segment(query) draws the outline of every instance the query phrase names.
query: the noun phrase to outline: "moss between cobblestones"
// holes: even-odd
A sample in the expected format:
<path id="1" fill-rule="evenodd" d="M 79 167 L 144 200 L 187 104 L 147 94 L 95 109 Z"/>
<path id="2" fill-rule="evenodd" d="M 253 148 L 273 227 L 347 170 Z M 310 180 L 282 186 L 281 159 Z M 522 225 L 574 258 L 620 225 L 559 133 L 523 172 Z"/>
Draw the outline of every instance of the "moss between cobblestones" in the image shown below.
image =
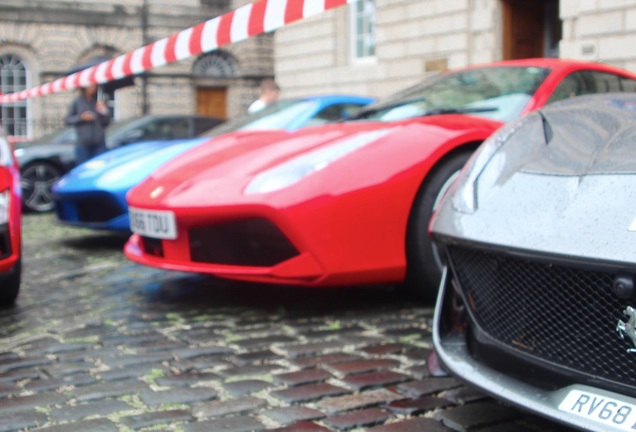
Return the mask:
<path id="1" fill-rule="evenodd" d="M 283 402 L 283 401 L 272 396 L 271 395 L 270 393 L 272 389 L 267 389 L 255 393 L 254 392 L 252 396 L 257 397 L 261 399 L 266 400 L 270 406 L 268 409 L 270 409 L 273 407 L 282 407 L 287 405 Z"/>
<path id="2" fill-rule="evenodd" d="M 342 328 L 341 322 L 338 320 L 337 320 L 329 323 L 325 328 L 325 329 L 330 330 L 341 330 Z"/>
<path id="3" fill-rule="evenodd" d="M 266 374 L 264 375 L 239 375 L 230 377 L 225 380 L 225 383 L 230 383 L 238 381 L 251 380 L 260 380 L 272 383 L 274 382 L 273 376 L 270 374 Z"/>
<path id="4" fill-rule="evenodd" d="M 155 380 L 164 376 L 165 376 L 165 371 L 162 369 L 156 368 L 154 368 L 147 374 L 140 378 L 149 384 L 157 385 Z"/>
<path id="5" fill-rule="evenodd" d="M 144 411 L 148 410 L 148 408 L 145 404 L 141 399 L 139 395 L 140 394 L 130 394 L 126 395 L 123 395 L 116 399 L 129 404 L 136 409 Z"/>

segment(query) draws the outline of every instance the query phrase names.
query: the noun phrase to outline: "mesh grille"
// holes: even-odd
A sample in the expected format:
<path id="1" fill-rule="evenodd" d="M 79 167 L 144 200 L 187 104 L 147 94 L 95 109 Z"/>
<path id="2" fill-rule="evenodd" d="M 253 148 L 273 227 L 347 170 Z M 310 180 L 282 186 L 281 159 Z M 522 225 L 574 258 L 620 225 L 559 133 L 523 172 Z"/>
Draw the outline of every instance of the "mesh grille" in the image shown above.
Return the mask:
<path id="1" fill-rule="evenodd" d="M 614 295 L 612 287 L 616 274 L 584 270 L 575 268 L 541 263 L 504 255 L 456 247 L 448 247 L 455 276 L 468 300 L 469 306 L 479 326 L 493 338 L 515 350 L 520 350 L 536 358 L 627 385 L 636 385 L 636 353 L 626 353 L 627 348 L 633 347 L 628 340 L 622 340 L 616 330 L 617 321 L 628 319 L 622 314 L 629 301 L 620 299 Z"/>

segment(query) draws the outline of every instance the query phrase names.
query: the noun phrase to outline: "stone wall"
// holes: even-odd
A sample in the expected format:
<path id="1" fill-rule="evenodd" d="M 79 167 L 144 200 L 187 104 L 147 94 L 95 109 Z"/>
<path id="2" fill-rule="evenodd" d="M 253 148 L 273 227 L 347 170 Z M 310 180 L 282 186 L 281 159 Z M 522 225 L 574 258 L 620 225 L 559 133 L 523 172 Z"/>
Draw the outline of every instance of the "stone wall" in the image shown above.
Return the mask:
<path id="1" fill-rule="evenodd" d="M 74 1 L 61 0 L 0 0 L 0 55 L 9 53 L 20 56 L 28 70 L 28 88 L 62 77 L 74 66 L 98 56 L 114 57 L 178 32 L 245 4 L 248 0 L 182 0 L 178 2 L 167 0 L 126 0 L 111 1 L 93 0 Z M 244 113 L 247 107 L 258 94 L 258 87 L 261 77 L 273 75 L 273 43 L 271 35 L 265 35 L 223 48 L 238 61 L 238 75 L 231 79 L 206 79 L 204 85 L 228 89 L 227 111 L 230 117 Z M 193 113 L 196 109 L 196 86 L 201 84 L 201 80 L 196 82 L 192 75 L 193 58 L 151 70 L 147 75 L 146 98 L 149 113 Z M 76 93 L 68 92 L 27 101 L 30 120 L 29 136 L 39 136 L 61 126 L 68 105 Z M 142 114 L 144 105 L 142 78 L 136 78 L 134 87 L 118 90 L 114 102 L 116 121 Z"/>
<path id="2" fill-rule="evenodd" d="M 560 45 L 560 53 L 562 57 L 601 61 L 636 71 L 636 0 L 561 0 L 561 17 L 563 21 L 563 38 Z"/>
<path id="3" fill-rule="evenodd" d="M 420 81 L 429 74 L 445 69 L 459 67 L 469 64 L 497 60 L 501 55 L 501 44 L 496 35 L 500 33 L 500 4 L 495 0 L 376 0 L 377 12 L 376 33 L 377 49 L 375 58 L 359 60 L 353 58 L 350 31 L 350 9 L 345 7 L 281 29 L 276 31 L 276 74 L 286 96 L 334 92 L 352 92 L 382 97 L 406 86 Z"/>
<path id="4" fill-rule="evenodd" d="M 350 43 L 349 8 L 343 8 L 276 31 L 276 72 L 278 81 L 287 96 L 333 92 L 354 92 L 383 97 L 440 70 L 503 59 L 502 0 L 376 0 L 377 10 L 376 40 L 377 44 L 376 58 L 366 61 L 355 61 L 351 55 Z M 563 35 L 559 48 L 561 57 L 599 61 L 636 71 L 636 0 L 560 0 Z"/>

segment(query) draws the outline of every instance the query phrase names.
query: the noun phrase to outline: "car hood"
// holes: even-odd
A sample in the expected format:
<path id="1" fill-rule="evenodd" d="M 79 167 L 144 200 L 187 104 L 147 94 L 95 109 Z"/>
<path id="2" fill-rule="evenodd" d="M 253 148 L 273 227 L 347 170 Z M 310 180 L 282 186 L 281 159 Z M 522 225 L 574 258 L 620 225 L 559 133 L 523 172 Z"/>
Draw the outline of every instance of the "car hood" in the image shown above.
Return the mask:
<path id="1" fill-rule="evenodd" d="M 53 189 L 55 193 L 67 193 L 91 190 L 95 188 L 108 190 L 127 189 L 138 183 L 160 166 L 177 155 L 210 139 L 208 138 L 195 138 L 172 141 L 151 141 L 127 145 L 104 153 L 74 168 L 60 179 L 55 185 Z"/>
<path id="2" fill-rule="evenodd" d="M 491 131 L 501 123 L 476 117 L 452 115 L 413 119 L 395 122 L 351 122 L 306 128 L 293 132 L 278 131 L 258 132 L 238 132 L 225 135 L 192 150 L 169 162 L 153 173 L 150 179 L 135 188 L 128 197 L 141 197 L 145 194 L 150 194 L 159 184 L 163 190 L 162 198 L 180 194 L 194 185 L 200 189 L 214 187 L 224 187 L 229 184 L 241 188 L 247 185 L 251 179 L 268 170 L 278 167 L 287 162 L 304 157 L 322 149 L 345 147 L 353 143 L 356 149 L 376 142 L 410 128 L 417 128 L 419 136 L 424 137 L 427 145 L 437 145 L 450 135 L 471 128 L 487 128 Z M 194 196 L 194 192 L 190 190 L 190 196 Z"/>
<path id="3" fill-rule="evenodd" d="M 467 196 L 462 186 L 463 177 L 459 179 L 455 193 L 445 200 L 431 224 L 433 236 L 515 250 L 599 261 L 636 262 L 636 249 L 632 248 L 636 237 L 636 208 L 632 205 L 636 200 L 636 150 L 633 144 L 636 139 L 636 112 L 628 108 L 617 113 L 611 98 L 596 100 L 596 104 L 587 104 L 573 108 L 568 105 L 550 107 L 526 117 L 481 171 L 474 184 L 475 208 L 473 212 L 459 211 L 462 196 Z"/>

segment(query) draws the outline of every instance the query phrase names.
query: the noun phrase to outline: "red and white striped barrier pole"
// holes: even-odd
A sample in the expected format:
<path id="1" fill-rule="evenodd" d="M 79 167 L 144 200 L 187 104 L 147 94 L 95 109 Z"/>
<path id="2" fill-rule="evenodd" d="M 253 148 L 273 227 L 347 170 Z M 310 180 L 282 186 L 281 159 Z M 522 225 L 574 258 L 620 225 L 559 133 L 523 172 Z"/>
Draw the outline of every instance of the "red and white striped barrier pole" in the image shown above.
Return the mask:
<path id="1" fill-rule="evenodd" d="M 0 104 L 17 101 L 80 88 L 92 83 L 101 84 L 149 70 L 203 53 L 210 52 L 222 46 L 241 41 L 260 34 L 272 31 L 293 22 L 357 1 L 358 0 L 257 0 L 257 1 L 153 43 L 81 71 L 24 91 L 0 96 Z"/>

